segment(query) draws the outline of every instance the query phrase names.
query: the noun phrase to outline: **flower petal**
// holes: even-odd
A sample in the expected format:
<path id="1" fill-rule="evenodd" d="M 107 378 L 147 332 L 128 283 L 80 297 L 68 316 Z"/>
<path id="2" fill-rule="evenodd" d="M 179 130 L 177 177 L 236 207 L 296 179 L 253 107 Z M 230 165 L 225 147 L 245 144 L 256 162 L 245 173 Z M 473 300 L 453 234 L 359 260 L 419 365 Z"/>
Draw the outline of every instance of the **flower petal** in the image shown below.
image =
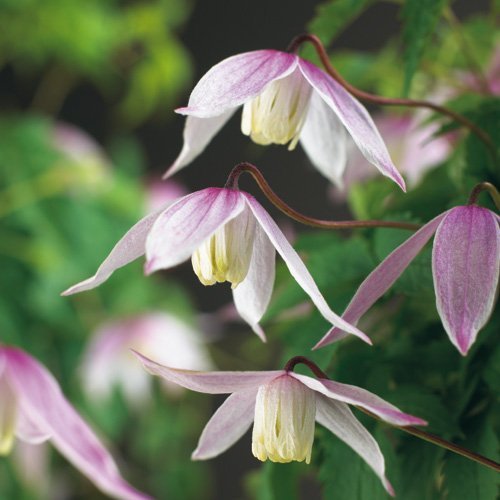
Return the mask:
<path id="1" fill-rule="evenodd" d="M 373 437 L 359 421 L 355 417 L 349 408 L 345 403 L 330 400 L 321 395 L 317 395 L 316 403 L 317 407 L 316 420 L 349 446 L 363 458 L 381 480 L 385 489 L 391 496 L 395 495 L 393 488 L 385 475 L 385 461 L 378 444 Z"/>
<path id="2" fill-rule="evenodd" d="M 264 341 L 266 340 L 265 335 L 259 323 L 268 306 L 272 293 L 275 277 L 275 251 L 274 247 L 265 233 L 259 225 L 256 225 L 252 258 L 246 278 L 233 291 L 233 297 L 236 308 L 243 319 L 249 323 L 255 333 Z"/>
<path id="3" fill-rule="evenodd" d="M 308 387 L 328 397 L 342 402 L 359 406 L 364 408 L 373 413 L 385 421 L 394 425 L 400 426 L 417 425 L 427 425 L 427 422 L 417 417 L 401 412 L 398 408 L 387 402 L 378 396 L 366 390 L 359 387 L 340 383 L 326 379 L 316 379 L 291 372 L 290 375 L 298 380 Z"/>
<path id="4" fill-rule="evenodd" d="M 230 371 L 220 372 L 212 371 L 208 372 L 177 369 L 161 365 L 143 355 L 136 351 L 133 352 L 143 364 L 146 370 L 169 381 L 191 390 L 204 393 L 213 394 L 219 394 L 230 393 L 255 388 L 275 378 L 284 374 L 284 370 L 270 371 Z"/>
<path id="5" fill-rule="evenodd" d="M 177 158 L 164 175 L 162 179 L 166 179 L 173 175 L 194 160 L 202 152 L 212 139 L 232 116 L 237 108 L 232 108 L 219 115 L 208 118 L 200 118 L 193 116 L 187 116 L 183 134 L 183 146 L 181 151 Z"/>
<path id="6" fill-rule="evenodd" d="M 298 59 L 296 55 L 273 50 L 259 50 L 240 54 L 227 58 L 211 68 L 201 79 L 192 91 L 187 107 L 176 109 L 178 113 L 196 116 L 202 118 L 216 116 L 240 105 L 261 93 L 267 84 L 277 79 L 286 77 L 296 68 Z"/>
<path id="7" fill-rule="evenodd" d="M 230 395 L 218 409 L 206 425 L 201 435 L 196 449 L 192 454 L 192 460 L 203 460 L 212 458 L 217 456 L 225 451 L 244 435 L 251 425 L 254 418 L 255 405 L 258 388 L 248 389 Z"/>
<path id="8" fill-rule="evenodd" d="M 394 181 L 405 191 L 405 184 L 402 177 L 393 164 L 386 147 L 372 119 L 364 106 L 331 77 L 310 62 L 299 58 L 299 66 L 305 77 L 322 98 L 338 116 L 367 160 L 379 169 L 381 173 Z"/>
<path id="9" fill-rule="evenodd" d="M 188 259 L 199 246 L 221 226 L 238 215 L 245 207 L 244 199 L 238 191 L 229 189 L 209 188 L 188 195 L 172 205 L 159 216 L 150 231 L 146 241 L 146 273 L 149 274 L 159 269 L 165 269 L 175 266 Z"/>
<path id="10" fill-rule="evenodd" d="M 457 207 L 449 211 L 437 230 L 433 248 L 432 265 L 437 308 L 445 329 L 451 341 L 455 345 L 462 355 L 466 355 L 475 340 L 479 330 L 485 325 L 492 311 L 495 302 L 500 270 L 500 230 L 494 215 L 490 210 L 472 205 Z"/>
<path id="11" fill-rule="evenodd" d="M 342 316 L 348 322 L 356 324 L 359 319 L 392 285 L 416 256 L 434 233 L 447 212 L 443 212 L 425 225 L 384 259 L 369 275 L 360 286 L 344 312 Z M 338 328 L 332 328 L 316 345 L 314 349 L 320 348 L 343 338 L 347 335 Z"/>
<path id="12" fill-rule="evenodd" d="M 57 383 L 51 374 L 34 359 L 18 349 L 4 347 L 3 350 L 8 359 L 8 378 L 17 396 L 21 411 L 30 417 L 31 422 L 39 428 L 40 433 L 51 433 L 51 440 L 55 447 L 77 468 L 84 474 L 101 490 L 111 496 L 122 499 L 137 500 L 151 498 L 136 490 L 122 479 L 113 458 L 100 442 L 94 433 L 76 412 L 64 397 Z"/>
<path id="13" fill-rule="evenodd" d="M 345 169 L 347 156 L 347 145 L 346 130 L 334 112 L 316 92 L 312 92 L 307 117 L 300 135 L 300 142 L 305 151 L 313 164 L 325 177 L 338 186 L 342 187 L 342 177 Z"/>
<path id="14" fill-rule="evenodd" d="M 347 331 L 357 336 L 366 342 L 371 344 L 369 337 L 358 329 L 334 313 L 329 307 L 303 262 L 290 244 L 286 239 L 280 229 L 261 205 L 250 195 L 244 192 L 248 204 L 262 228 L 265 232 L 274 246 L 285 262 L 289 270 L 292 275 L 303 289 L 307 293 L 322 315 L 334 325 Z"/>

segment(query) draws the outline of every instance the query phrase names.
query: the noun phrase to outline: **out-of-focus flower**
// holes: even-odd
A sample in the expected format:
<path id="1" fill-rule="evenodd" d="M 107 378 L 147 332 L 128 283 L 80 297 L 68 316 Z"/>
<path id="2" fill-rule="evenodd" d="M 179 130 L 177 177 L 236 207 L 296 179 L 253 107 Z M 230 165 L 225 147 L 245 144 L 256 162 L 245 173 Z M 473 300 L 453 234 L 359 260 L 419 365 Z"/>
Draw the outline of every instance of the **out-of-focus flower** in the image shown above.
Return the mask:
<path id="1" fill-rule="evenodd" d="M 122 479 L 113 459 L 90 428 L 82 419 L 64 397 L 55 379 L 39 362 L 18 348 L 1 346 L 0 351 L 0 454 L 5 455 L 11 451 L 15 437 L 30 444 L 39 444 L 49 440 L 69 461 L 92 481 L 103 492 L 113 497 L 134 500 L 151 498 L 136 490 Z"/>
<path id="2" fill-rule="evenodd" d="M 459 82 L 464 83 L 468 88 L 477 92 L 487 92 L 496 96 L 500 95 L 500 44 L 497 44 L 494 49 L 490 60 L 485 72 L 484 76 L 471 72 L 464 72 L 459 75 Z"/>
<path id="3" fill-rule="evenodd" d="M 146 208 L 146 213 L 154 212 L 162 208 L 164 208 L 178 199 L 188 194 L 187 190 L 179 183 L 171 180 L 166 181 L 154 181 L 147 185 Z"/>
<path id="4" fill-rule="evenodd" d="M 338 83 L 318 67 L 294 54 L 271 50 L 260 50 L 240 54 L 227 58 L 210 69 L 197 84 L 192 93 L 187 107 L 179 108 L 176 112 L 188 115 L 184 131 L 184 144 L 180 154 L 165 176 L 170 176 L 188 164 L 199 155 L 239 106 L 243 105 L 241 128 L 243 133 L 259 144 L 289 144 L 288 149 L 293 149 L 299 140 L 314 165 L 332 182 L 340 185 L 346 161 L 346 131 L 350 134 L 363 156 L 384 175 L 389 177 L 404 190 L 404 181 L 391 160 L 384 143 L 373 121 L 364 107 Z"/>
<path id="5" fill-rule="evenodd" d="M 362 332 L 343 320 L 330 309 L 304 264 L 265 209 L 249 194 L 235 189 L 217 188 L 208 188 L 186 196 L 166 209 L 147 216 L 133 226 L 117 244 L 99 268 L 94 276 L 71 287 L 62 294 L 67 295 L 91 289 L 106 281 L 114 271 L 146 253 L 146 274 L 173 267 L 191 258 L 194 270 L 201 282 L 206 285 L 227 281 L 232 282 L 233 296 L 237 310 L 242 317 L 264 341 L 265 336 L 259 322 L 267 308 L 271 297 L 275 274 L 275 250 L 279 253 L 299 284 L 310 297 L 323 316 L 331 323 L 371 343 L 370 339 Z"/>
<path id="6" fill-rule="evenodd" d="M 84 388 L 89 398 L 97 402 L 110 397 L 114 386 L 120 386 L 129 404 L 141 407 L 150 395 L 150 381 L 148 376 L 135 361 L 130 349 L 137 350 L 153 357 L 163 363 L 180 368 L 198 370 L 207 370 L 213 368 L 208 352 L 198 332 L 170 314 L 159 312 L 154 312 L 123 319 L 105 324 L 96 331 L 85 352 L 81 370 Z M 164 384 L 169 394 L 178 392 L 179 387 L 173 384 Z"/>
<path id="7" fill-rule="evenodd" d="M 343 318 L 351 323 L 356 323 L 359 319 L 390 287 L 406 268 L 436 231 L 433 248 L 432 265 L 437 309 L 444 327 L 451 341 L 462 355 L 466 355 L 477 336 L 478 332 L 486 323 L 492 311 L 495 301 L 500 269 L 500 240 L 499 217 L 490 210 L 473 205 L 455 207 L 439 215 L 424 226 L 389 255 L 363 282 L 343 314 Z M 334 327 L 315 347 L 322 347 L 346 336 L 340 329 Z"/>
<path id="8" fill-rule="evenodd" d="M 231 394 L 211 418 L 202 433 L 197 447 L 191 457 L 197 461 L 212 458 L 224 452 L 246 433 L 253 421 L 252 451 L 255 457 L 263 461 L 267 459 L 275 462 L 310 461 L 316 421 L 332 432 L 358 453 L 376 473 L 389 493 L 393 495 L 393 490 L 385 475 L 384 458 L 376 441 L 353 415 L 348 404 L 354 404 L 369 411 L 385 421 L 397 426 L 426 425 L 425 421 L 402 412 L 394 406 L 375 395 L 359 387 L 343 384 L 326 379 L 316 379 L 285 370 L 254 372 L 198 372 L 174 369 L 157 363 L 138 353 L 139 358 L 149 372 L 194 391 L 215 394 Z"/>

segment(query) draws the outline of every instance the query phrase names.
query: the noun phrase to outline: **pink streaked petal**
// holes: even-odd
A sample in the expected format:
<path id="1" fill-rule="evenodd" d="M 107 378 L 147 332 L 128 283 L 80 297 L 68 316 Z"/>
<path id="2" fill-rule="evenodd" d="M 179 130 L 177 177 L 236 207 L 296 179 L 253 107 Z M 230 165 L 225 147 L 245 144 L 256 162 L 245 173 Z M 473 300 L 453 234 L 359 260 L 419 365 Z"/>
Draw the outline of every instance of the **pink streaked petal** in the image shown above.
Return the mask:
<path id="1" fill-rule="evenodd" d="M 358 329 L 337 315 L 331 310 L 318 288 L 303 262 L 290 244 L 286 239 L 280 229 L 261 205 L 252 196 L 245 193 L 247 201 L 257 220 L 267 235 L 274 246 L 285 262 L 290 272 L 298 283 L 309 296 L 320 312 L 329 322 L 357 336 L 366 342 L 371 344 L 369 337 Z"/>
<path id="2" fill-rule="evenodd" d="M 177 158 L 164 175 L 162 179 L 166 179 L 173 175 L 194 160 L 205 148 L 213 138 L 232 116 L 237 108 L 232 108 L 219 115 L 208 118 L 200 118 L 193 116 L 187 116 L 183 134 L 183 146 L 181 151 Z"/>
<path id="3" fill-rule="evenodd" d="M 316 418 L 317 422 L 324 426 L 350 447 L 363 458 L 381 480 L 385 489 L 391 496 L 395 496 L 394 489 L 388 480 L 385 475 L 385 461 L 378 444 L 373 437 L 359 421 L 355 417 L 349 408 L 345 403 L 334 401 L 318 394 L 316 398 L 317 411 Z"/>
<path id="4" fill-rule="evenodd" d="M 41 429 L 37 423 L 31 418 L 29 414 L 24 411 L 22 407 L 18 410 L 16 425 L 16 436 L 22 441 L 34 445 L 43 443 L 52 437 L 52 433 L 46 429 Z"/>
<path id="5" fill-rule="evenodd" d="M 266 86 L 274 80 L 283 78 L 293 72 L 297 65 L 298 57 L 293 54 L 272 50 L 258 50 L 237 55 L 227 58 L 211 68 L 201 79 L 192 91 L 187 107 L 176 109 L 177 113 L 205 118 L 219 115 L 242 104 L 261 93 Z"/>
<path id="6" fill-rule="evenodd" d="M 50 433 L 53 445 L 77 468 L 84 474 L 100 489 L 107 494 L 120 499 L 135 500 L 146 499 L 150 497 L 136 490 L 122 479 L 113 458 L 100 442 L 94 433 L 75 411 L 62 394 L 59 386 L 51 374 L 40 364 L 36 360 L 19 349 L 10 348 L 3 348 L 8 360 L 8 373 L 9 381 L 17 395 L 19 404 L 22 412 L 29 416 L 32 424 L 38 427 L 40 433 Z"/>
<path id="7" fill-rule="evenodd" d="M 192 460 L 203 460 L 212 458 L 217 456 L 225 451 L 241 438 L 250 427 L 254 418 L 256 396 L 258 388 L 241 391 L 230 395 L 222 405 L 218 409 L 206 425 L 201 435 L 196 449 L 192 454 Z"/>
<path id="8" fill-rule="evenodd" d="M 175 266 L 188 259 L 197 248 L 220 227 L 238 215 L 245 207 L 245 202 L 239 191 L 229 189 L 213 188 L 208 188 L 186 196 L 163 212 L 156 220 L 146 240 L 146 261 L 145 272 L 149 274 L 159 269 L 165 269 Z"/>
<path id="9" fill-rule="evenodd" d="M 176 369 L 159 364 L 136 351 L 133 352 L 143 364 L 146 370 L 169 381 L 191 390 L 204 393 L 213 394 L 220 394 L 229 393 L 256 388 L 285 373 L 283 370 L 271 371 L 245 371 L 233 372 L 229 371 L 223 372 L 210 371 L 210 372 Z"/>
<path id="10" fill-rule="evenodd" d="M 256 225 L 252 257 L 249 269 L 245 280 L 238 285 L 233 291 L 233 296 L 235 305 L 238 312 L 245 321 L 249 323 L 255 333 L 264 341 L 266 341 L 265 335 L 259 323 L 269 304 L 271 298 L 275 277 L 275 251 L 274 247 L 265 233 L 259 225 Z"/>
<path id="11" fill-rule="evenodd" d="M 355 142 L 367 160 L 375 166 L 381 173 L 394 181 L 405 191 L 405 183 L 392 161 L 385 145 L 372 119 L 364 106 L 360 103 L 339 84 L 332 78 L 310 62 L 300 59 L 299 66 L 305 77 L 313 87 L 337 115 L 340 120 L 349 132 Z"/>
<path id="12" fill-rule="evenodd" d="M 307 118 L 300 134 L 300 142 L 312 163 L 325 177 L 338 186 L 342 188 L 342 177 L 346 166 L 347 150 L 347 145 L 346 130 L 334 112 L 320 96 L 314 91 L 311 96 Z"/>
<path id="13" fill-rule="evenodd" d="M 342 402 L 359 406 L 364 408 L 373 413 L 385 421 L 394 425 L 400 426 L 417 425 L 427 425 L 427 422 L 419 418 L 402 412 L 396 407 L 374 394 L 362 388 L 325 379 L 316 379 L 291 372 L 290 375 L 298 380 L 308 387 L 328 397 Z"/>
<path id="14" fill-rule="evenodd" d="M 361 316 L 387 291 L 421 250 L 434 233 L 447 212 L 443 212 L 425 225 L 384 259 L 370 274 L 362 283 L 341 317 L 351 323 L 356 324 Z M 315 349 L 325 346 L 345 337 L 345 333 L 340 328 L 333 328 L 316 344 Z"/>
<path id="15" fill-rule="evenodd" d="M 500 270 L 500 231 L 494 214 L 487 209 L 473 205 L 457 207 L 449 211 L 437 230 L 433 248 L 432 265 L 437 308 L 444 327 L 451 341 L 457 348 L 464 357 L 477 337 L 478 332 L 486 323 L 492 311 L 495 302 Z"/>

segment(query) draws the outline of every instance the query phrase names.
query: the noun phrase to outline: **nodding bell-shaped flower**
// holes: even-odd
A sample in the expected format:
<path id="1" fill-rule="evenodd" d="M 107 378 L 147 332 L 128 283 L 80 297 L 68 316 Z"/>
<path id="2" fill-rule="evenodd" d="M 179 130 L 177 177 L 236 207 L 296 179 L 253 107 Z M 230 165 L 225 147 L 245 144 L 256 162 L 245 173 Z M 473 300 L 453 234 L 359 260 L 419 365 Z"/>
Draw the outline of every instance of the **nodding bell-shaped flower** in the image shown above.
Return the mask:
<path id="1" fill-rule="evenodd" d="M 191 258 L 194 270 L 202 283 L 208 286 L 217 282 L 229 281 L 232 285 L 235 305 L 240 315 L 264 341 L 266 337 L 259 323 L 269 304 L 274 284 L 276 251 L 280 254 L 294 278 L 309 296 L 320 312 L 330 323 L 361 338 L 367 343 L 371 343 L 370 339 L 361 331 L 343 320 L 331 310 L 304 264 L 276 224 L 262 206 L 249 194 L 235 189 L 221 188 L 208 188 L 183 197 L 175 203 L 142 219 L 125 234 L 101 265 L 94 276 L 71 287 L 62 294 L 67 295 L 91 289 L 106 281 L 114 271 L 146 253 L 146 274 L 173 267 Z"/>
<path id="2" fill-rule="evenodd" d="M 135 353 L 149 372 L 188 389 L 209 394 L 231 394 L 206 425 L 200 437 L 197 448 L 192 454 L 192 460 L 203 460 L 213 458 L 224 452 L 243 436 L 253 423 L 252 454 L 261 461 L 270 460 L 275 462 L 310 461 L 316 422 L 328 429 L 360 455 L 379 477 L 388 493 L 395 494 L 385 475 L 384 458 L 376 441 L 355 417 L 347 405 L 351 404 L 364 408 L 386 422 L 397 426 L 426 425 L 424 420 L 404 413 L 394 406 L 364 389 L 322 378 L 318 379 L 285 370 L 254 372 L 208 372 L 180 370 L 161 365 L 139 353 Z"/>
<path id="3" fill-rule="evenodd" d="M 361 316 L 390 288 L 435 232 L 432 259 L 432 267 L 437 309 L 444 328 L 450 340 L 464 357 L 476 339 L 478 332 L 486 323 L 493 309 L 495 302 L 500 270 L 500 240 L 499 217 L 488 209 L 474 205 L 466 205 L 453 208 L 439 215 L 425 225 L 411 237 L 393 251 L 362 283 L 343 314 L 345 320 L 356 324 Z M 322 347 L 342 338 L 347 334 L 334 327 L 315 347 Z"/>
<path id="4" fill-rule="evenodd" d="M 33 444 L 40 444 L 48 440 L 78 469 L 85 475 L 102 491 L 112 497 L 127 500 L 142 500 L 151 498 L 139 492 L 123 480 L 112 457 L 93 432 L 64 397 L 55 379 L 39 362 L 18 348 L 4 346 L 0 346 L 0 455 L 6 455 L 11 451 L 16 437 L 22 441 Z"/>
<path id="5" fill-rule="evenodd" d="M 318 67 L 294 54 L 273 50 L 258 50 L 229 57 L 211 68 L 196 85 L 190 96 L 188 106 L 175 110 L 187 116 L 184 132 L 184 145 L 179 155 L 165 175 L 169 177 L 194 160 L 205 148 L 239 106 L 243 105 L 241 131 L 255 142 L 262 145 L 275 144 L 287 145 L 291 151 L 299 141 L 315 167 L 333 183 L 341 185 L 346 162 L 348 132 L 367 161 L 375 166 L 381 173 L 394 181 L 404 190 L 405 182 L 395 167 L 376 126 L 364 106 L 331 77 Z"/>

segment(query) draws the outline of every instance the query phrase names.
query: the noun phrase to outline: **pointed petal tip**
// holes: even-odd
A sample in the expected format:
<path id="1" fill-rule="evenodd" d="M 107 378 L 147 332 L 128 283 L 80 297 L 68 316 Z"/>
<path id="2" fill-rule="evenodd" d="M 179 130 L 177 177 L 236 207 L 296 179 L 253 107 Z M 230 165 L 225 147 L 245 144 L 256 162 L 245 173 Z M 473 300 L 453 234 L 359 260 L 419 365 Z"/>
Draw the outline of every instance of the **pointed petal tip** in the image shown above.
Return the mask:
<path id="1" fill-rule="evenodd" d="M 144 274 L 147 276 L 149 276 L 157 270 L 158 270 L 155 266 L 155 259 L 153 259 L 146 261 L 146 263 L 144 265 Z"/>
<path id="2" fill-rule="evenodd" d="M 174 112 L 179 114 L 184 115 L 188 114 L 190 109 L 188 106 L 184 106 L 186 107 L 180 107 L 175 109 Z"/>
<path id="3" fill-rule="evenodd" d="M 384 487 L 391 497 L 395 497 L 395 491 L 393 487 L 386 477 L 383 478 L 383 483 Z"/>

